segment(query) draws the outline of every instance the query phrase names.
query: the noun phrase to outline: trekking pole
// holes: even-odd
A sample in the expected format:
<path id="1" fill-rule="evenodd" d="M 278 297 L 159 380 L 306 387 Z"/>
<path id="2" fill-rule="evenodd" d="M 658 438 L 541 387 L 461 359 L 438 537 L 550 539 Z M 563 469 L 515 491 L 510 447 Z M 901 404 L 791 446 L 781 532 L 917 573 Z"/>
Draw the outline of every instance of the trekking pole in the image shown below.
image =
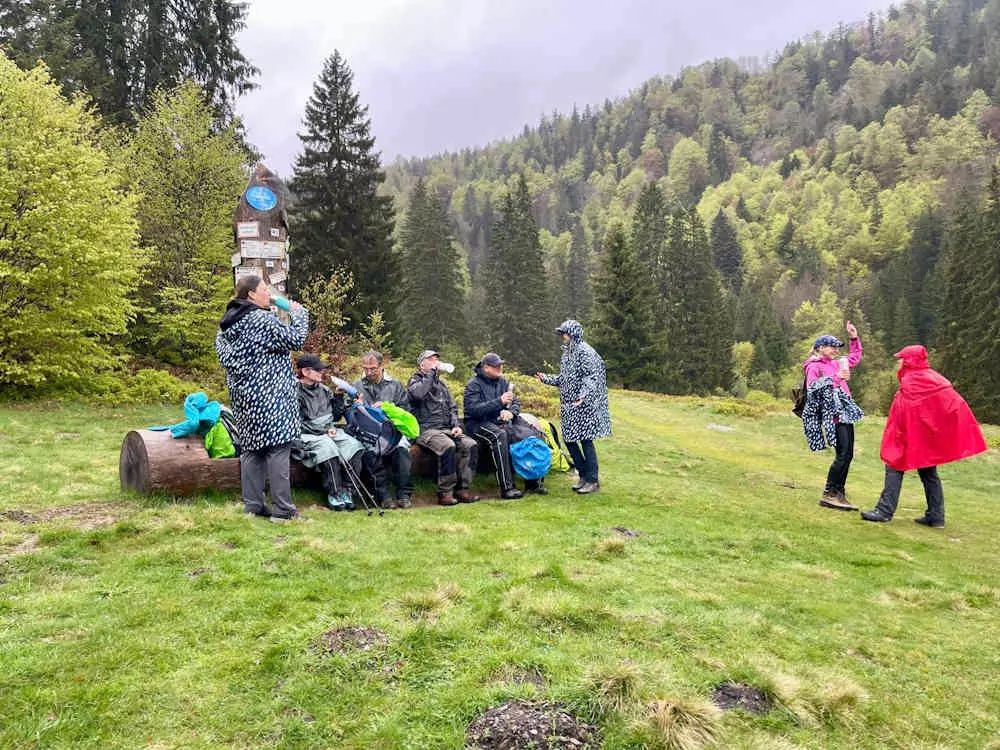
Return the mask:
<path id="1" fill-rule="evenodd" d="M 365 508 L 368 516 L 373 515 L 373 510 L 377 509 L 380 517 L 384 516 L 384 510 L 375 502 L 374 498 L 349 462 L 343 456 L 339 456 L 344 472 L 355 489 Z"/>

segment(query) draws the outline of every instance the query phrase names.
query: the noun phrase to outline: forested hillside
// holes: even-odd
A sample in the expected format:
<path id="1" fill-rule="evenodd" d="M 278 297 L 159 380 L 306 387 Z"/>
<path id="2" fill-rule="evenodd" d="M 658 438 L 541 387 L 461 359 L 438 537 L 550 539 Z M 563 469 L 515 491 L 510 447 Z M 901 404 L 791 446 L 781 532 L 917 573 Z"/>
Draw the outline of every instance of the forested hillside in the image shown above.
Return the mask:
<path id="1" fill-rule="evenodd" d="M 893 389 L 889 353 L 916 340 L 937 349 L 937 361 L 985 418 L 1000 420 L 998 362 L 1000 275 L 997 211 L 990 185 L 1000 124 L 1000 0 L 951 0 L 889 7 L 883 14 L 790 44 L 767 66 L 720 59 L 646 82 L 621 100 L 547 117 L 512 140 L 427 159 L 402 160 L 388 167 L 386 185 L 403 220 L 415 187 L 443 203 L 468 266 L 468 343 L 488 340 L 492 319 L 516 319 L 506 299 L 489 293 L 497 274 L 517 279 L 520 267 L 504 265 L 495 233 L 523 176 L 547 274 L 548 324 L 574 313 L 590 326 L 615 364 L 611 378 L 624 385 L 675 392 L 708 391 L 718 387 L 783 392 L 814 335 L 825 330 L 841 334 L 845 317 L 859 324 L 866 346 L 863 397 L 869 406 L 884 406 Z M 617 282 L 631 276 L 644 280 L 643 303 L 625 309 Z M 399 247 L 404 259 L 415 231 L 411 223 Z M 726 367 L 721 375 L 708 365 L 721 357 Z M 626 253 L 607 247 L 612 241 L 630 244 Z M 647 358 L 664 366 L 635 369 Z"/>

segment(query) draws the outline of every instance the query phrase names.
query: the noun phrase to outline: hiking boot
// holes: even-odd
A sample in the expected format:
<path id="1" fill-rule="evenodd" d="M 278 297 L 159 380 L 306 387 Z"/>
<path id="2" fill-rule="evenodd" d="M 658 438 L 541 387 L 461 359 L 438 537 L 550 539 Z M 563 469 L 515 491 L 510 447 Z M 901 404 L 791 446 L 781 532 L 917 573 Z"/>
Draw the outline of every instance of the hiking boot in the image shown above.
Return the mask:
<path id="1" fill-rule="evenodd" d="M 478 495 L 472 494 L 466 491 L 463 491 L 456 493 L 455 498 L 457 498 L 457 501 L 461 503 L 474 503 L 480 500 L 480 498 Z"/>
<path id="2" fill-rule="evenodd" d="M 297 512 L 294 516 L 283 516 L 271 515 L 269 519 L 272 522 L 277 523 L 300 522 L 304 522 L 309 520 L 308 518 Z"/>
<path id="3" fill-rule="evenodd" d="M 256 518 L 262 518 L 266 519 L 270 517 L 270 512 L 266 509 L 258 511 L 245 510 L 244 513 L 245 516 Z"/>
<path id="4" fill-rule="evenodd" d="M 571 489 L 575 492 L 579 492 L 582 487 L 587 483 L 581 479 L 580 481 L 573 485 Z"/>
<path id="5" fill-rule="evenodd" d="M 397 499 L 396 503 L 400 509 L 408 509 L 412 507 L 412 497 L 408 495 L 404 495 Z"/>
<path id="6" fill-rule="evenodd" d="M 384 498 L 379 503 L 379 507 L 385 510 L 397 509 L 399 506 L 396 501 L 391 498 Z"/>
<path id="7" fill-rule="evenodd" d="M 589 482 L 581 485 L 579 489 L 576 490 L 578 494 L 590 494 L 598 492 L 600 489 L 599 483 L 595 482 L 591 483 Z"/>
<path id="8" fill-rule="evenodd" d="M 330 509 L 334 511 L 344 511 L 344 502 L 340 494 L 330 494 L 327 498 L 327 504 Z"/>
<path id="9" fill-rule="evenodd" d="M 457 504 L 458 502 L 452 494 L 447 494 L 443 495 L 439 494 L 438 497 L 438 504 L 444 506 L 452 506 Z"/>
<path id="10" fill-rule="evenodd" d="M 855 511 L 859 509 L 855 506 L 851 505 L 843 494 L 837 491 L 826 491 L 819 502 L 820 506 L 839 510 L 850 511 Z"/>
<path id="11" fill-rule="evenodd" d="M 340 498 L 343 504 L 343 509 L 347 511 L 352 511 L 357 510 L 352 496 L 349 491 L 344 490 L 340 494 Z"/>
<path id="12" fill-rule="evenodd" d="M 892 520 L 891 517 L 876 508 L 869 511 L 862 511 L 860 515 L 862 519 L 872 522 L 888 522 Z"/>
<path id="13" fill-rule="evenodd" d="M 518 499 L 523 497 L 523 493 L 519 490 L 515 488 L 511 488 L 501 492 L 501 499 Z"/>
<path id="14" fill-rule="evenodd" d="M 913 519 L 915 523 L 932 528 L 944 528 L 945 524 L 944 520 L 929 519 L 926 515 L 921 517 Z"/>
<path id="15" fill-rule="evenodd" d="M 545 495 L 549 495 L 549 490 L 543 485 L 539 485 L 531 488 L 526 488 L 525 492 L 530 494 Z"/>

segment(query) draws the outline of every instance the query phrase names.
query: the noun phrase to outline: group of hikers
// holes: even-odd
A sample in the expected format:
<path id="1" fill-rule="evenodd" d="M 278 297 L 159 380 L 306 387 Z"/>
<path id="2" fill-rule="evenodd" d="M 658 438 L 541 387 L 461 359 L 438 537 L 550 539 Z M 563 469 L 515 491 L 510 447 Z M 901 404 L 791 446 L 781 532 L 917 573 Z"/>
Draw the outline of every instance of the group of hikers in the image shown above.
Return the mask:
<path id="1" fill-rule="evenodd" d="M 471 487 L 480 449 L 492 459 L 501 498 L 516 499 L 527 493 L 548 494 L 542 478 L 526 479 L 523 491 L 517 488 L 511 458 L 512 445 L 531 436 L 537 428 L 520 415 L 520 401 L 503 373 L 504 360 L 493 351 L 483 355 L 464 391 L 464 422 L 459 419 L 456 402 L 439 372 L 447 367 L 436 350 L 423 350 L 406 385 L 386 372 L 382 353 L 370 350 L 362 357 L 363 376 L 352 384 L 339 380 L 336 392 L 324 383 L 327 367 L 316 354 L 300 354 L 294 369 L 290 354 L 303 346 L 308 333 L 308 311 L 298 303 L 279 300 L 291 319 L 286 324 L 274 313 L 269 288 L 258 276 L 241 279 L 220 323 L 215 346 L 226 375 L 231 405 L 239 429 L 242 494 L 246 513 L 285 521 L 299 515 L 290 495 L 290 458 L 321 471 L 328 504 L 332 510 L 354 510 L 364 477 L 374 489 L 374 501 L 383 509 L 412 507 L 411 442 L 404 436 L 384 451 L 366 444 L 337 425 L 349 409 L 364 405 L 412 414 L 418 424 L 412 442 L 436 457 L 437 503 L 447 506 L 480 500 Z M 928 506 L 916 523 L 937 528 L 945 526 L 944 497 L 936 466 L 984 452 L 987 446 L 972 411 L 946 378 L 930 368 L 925 347 L 913 344 L 897 352 L 899 388 L 890 410 L 879 453 L 885 466 L 884 488 L 874 509 L 860 513 L 865 521 L 888 522 L 896 511 L 904 471 L 918 470 Z M 847 384 L 864 351 L 856 327 L 847 320 L 847 356 L 840 356 L 846 344 L 832 334 L 819 335 L 804 366 L 800 411 L 807 443 L 812 451 L 833 447 L 835 454 L 819 504 L 836 510 L 857 511 L 845 493 L 854 451 L 854 425 L 864 417 Z M 568 319 L 555 331 L 564 341 L 559 374 L 535 373 L 539 382 L 559 388 L 562 434 L 579 478 L 573 489 L 582 495 L 600 491 L 597 454 L 593 441 L 612 434 L 604 361 L 584 340 L 581 324 Z M 270 485 L 271 507 L 266 504 L 266 485 Z"/>
<path id="2" fill-rule="evenodd" d="M 512 445 L 539 434 L 536 424 L 521 416 L 520 402 L 511 383 L 503 376 L 504 359 L 492 351 L 482 356 L 463 394 L 464 421 L 459 419 L 456 401 L 439 373 L 447 367 L 436 350 L 424 350 L 417 359 L 417 369 L 405 385 L 386 372 L 383 354 L 372 350 L 362 356 L 362 377 L 351 385 L 334 377 L 336 391 L 325 384 L 327 365 L 313 353 L 300 354 L 293 369 L 291 353 L 304 345 L 308 332 L 308 312 L 300 303 L 281 300 L 290 320 L 284 323 L 272 310 L 273 300 L 267 284 L 257 276 L 242 277 L 222 319 L 215 346 L 226 375 L 230 401 L 239 432 L 242 493 L 245 513 L 282 522 L 299 516 L 291 495 L 290 462 L 292 458 L 320 472 L 331 510 L 353 510 L 369 485 L 380 509 L 411 508 L 413 489 L 410 441 L 402 435 L 383 451 L 381 444 L 368 445 L 337 424 L 355 407 L 367 406 L 411 414 L 418 426 L 412 442 L 435 456 L 437 504 L 447 506 L 478 501 L 471 487 L 480 449 L 492 459 L 501 498 L 511 499 L 548 492 L 541 477 L 525 479 L 523 491 L 517 488 L 511 457 Z M 577 321 L 567 320 L 555 331 L 564 340 L 559 374 L 536 373 L 538 381 L 559 388 L 563 438 L 579 477 L 573 491 L 587 495 L 600 490 L 597 453 L 593 441 L 611 434 L 604 360 L 583 340 L 583 328 Z M 269 484 L 271 505 L 266 504 Z"/>
<path id="3" fill-rule="evenodd" d="M 920 345 L 909 345 L 897 352 L 899 388 L 891 405 L 880 447 L 880 456 L 885 466 L 884 485 L 875 508 L 860 513 L 862 519 L 872 522 L 891 522 L 897 508 L 904 472 L 916 469 L 923 485 L 927 510 L 914 522 L 939 529 L 945 526 L 944 496 L 937 466 L 981 453 L 987 449 L 981 430 L 970 408 L 945 377 L 930 368 L 926 348 Z M 807 443 L 813 451 L 833 446 L 835 453 L 819 505 L 837 510 L 857 511 L 858 507 L 847 499 L 845 487 L 854 452 L 854 424 L 862 419 L 863 412 L 852 397 L 848 381 L 862 357 L 862 345 L 855 326 L 847 320 L 848 356 L 840 357 L 845 342 L 828 333 L 815 339 L 812 353 L 803 365 L 804 402 L 801 413 Z"/>

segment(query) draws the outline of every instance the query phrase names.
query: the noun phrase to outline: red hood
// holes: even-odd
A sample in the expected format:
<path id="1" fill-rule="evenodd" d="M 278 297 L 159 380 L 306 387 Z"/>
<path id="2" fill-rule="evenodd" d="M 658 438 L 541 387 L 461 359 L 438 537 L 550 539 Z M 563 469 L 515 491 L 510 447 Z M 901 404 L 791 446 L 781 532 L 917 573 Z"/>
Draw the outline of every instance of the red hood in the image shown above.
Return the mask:
<path id="1" fill-rule="evenodd" d="M 902 360 L 902 366 L 898 373 L 899 380 L 902 380 L 905 371 L 910 370 L 925 369 L 929 369 L 929 364 L 927 352 L 925 347 L 921 345 L 911 345 L 904 348 L 894 354 L 894 357 Z"/>

